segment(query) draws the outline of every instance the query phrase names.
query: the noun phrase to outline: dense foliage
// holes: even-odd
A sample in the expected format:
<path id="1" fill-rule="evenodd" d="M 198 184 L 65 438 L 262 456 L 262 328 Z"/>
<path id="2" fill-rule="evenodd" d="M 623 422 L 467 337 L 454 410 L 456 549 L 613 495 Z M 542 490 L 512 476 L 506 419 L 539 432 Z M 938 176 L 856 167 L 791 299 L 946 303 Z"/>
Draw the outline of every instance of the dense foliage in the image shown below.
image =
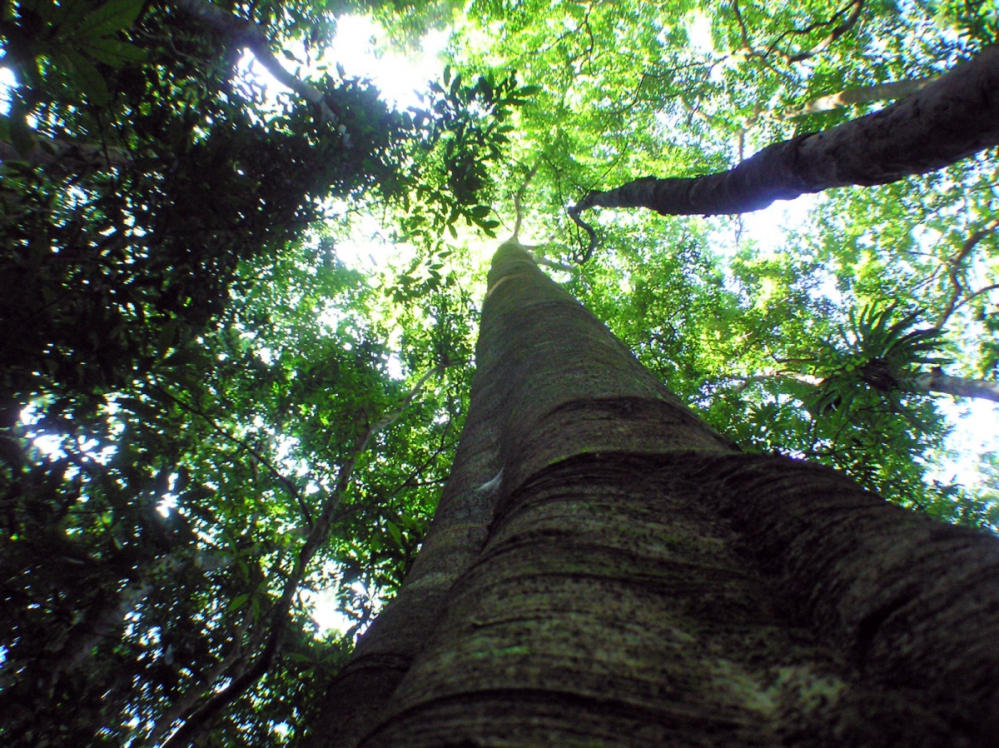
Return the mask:
<path id="1" fill-rule="evenodd" d="M 934 76 L 997 38 L 997 12 L 984 2 L 849 2 L 836 9 L 821 3 L 520 1 L 217 4 L 242 30 L 204 21 L 185 2 L 9 0 L 0 19 L 3 64 L 15 77 L 0 124 L 0 531 L 0 739 L 6 745 L 158 745 L 185 719 L 204 745 L 293 744 L 307 731 L 316 700 L 362 628 L 402 580 L 429 525 L 464 417 L 482 270 L 478 249 L 495 232 L 513 231 L 677 393 L 741 446 L 811 457 L 839 466 L 889 499 L 957 522 L 999 528 L 999 459 L 983 454 L 981 480 L 942 480 L 936 472 L 948 427 L 934 395 L 913 386 L 917 374 L 938 366 L 965 377 L 995 380 L 999 371 L 999 176 L 993 151 L 936 174 L 873 190 L 843 190 L 824 196 L 790 228 L 765 234 L 748 219 L 698 219 L 603 213 L 594 252 L 564 209 L 592 188 L 607 188 L 644 174 L 688 176 L 726 168 L 773 140 L 829 126 L 882 105 L 871 85 Z M 404 47 L 429 28 L 451 28 L 450 63 L 414 109 L 393 111 L 368 81 L 348 77 L 326 58 L 343 12 L 371 12 Z M 265 36 L 277 60 L 309 89 L 276 95 L 242 71 L 248 27 Z M 370 268 L 347 264 L 337 250 L 374 221 L 405 251 Z M 349 621 L 343 630 L 318 631 L 310 615 L 319 595 L 332 595 Z M 869 91 L 853 104 L 802 115 L 808 103 L 847 90 Z M 217 711 L 201 708 L 222 692 Z"/>

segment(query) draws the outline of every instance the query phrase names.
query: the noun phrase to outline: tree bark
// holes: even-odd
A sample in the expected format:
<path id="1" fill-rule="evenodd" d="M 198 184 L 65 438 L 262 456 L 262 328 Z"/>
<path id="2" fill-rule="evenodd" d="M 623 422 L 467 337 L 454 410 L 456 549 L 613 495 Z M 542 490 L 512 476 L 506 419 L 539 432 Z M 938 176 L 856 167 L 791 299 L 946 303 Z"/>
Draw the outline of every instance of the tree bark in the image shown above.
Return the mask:
<path id="1" fill-rule="evenodd" d="M 570 210 L 575 214 L 592 207 L 648 208 L 665 215 L 709 215 L 742 213 L 762 209 L 779 199 L 792 199 L 804 194 L 850 185 L 879 185 L 942 168 L 999 143 L 999 47 L 994 46 L 935 80 L 911 96 L 880 111 L 819 133 L 811 133 L 769 146 L 729 171 L 693 178 L 642 178 L 606 192 L 592 191 Z"/>
<path id="2" fill-rule="evenodd" d="M 916 392 L 933 393 L 944 393 L 959 397 L 987 399 L 999 403 L 999 382 L 972 379 L 946 375 L 937 368 L 927 373 L 920 374 L 911 381 L 910 386 L 905 388 Z"/>
<path id="3" fill-rule="evenodd" d="M 520 245 L 508 241 L 495 256 L 483 313 L 471 407 L 457 462 L 426 545 L 402 591 L 362 640 L 346 675 L 334 684 L 315 746 L 778 746 L 992 746 L 999 720 L 999 540 L 888 505 L 830 469 L 784 458 L 744 454 L 708 428 L 628 352 L 598 320 L 543 275 Z M 353 698 L 369 691 L 342 689 L 374 655 L 394 658 L 393 689 L 384 678 L 376 700 L 359 709 Z"/>

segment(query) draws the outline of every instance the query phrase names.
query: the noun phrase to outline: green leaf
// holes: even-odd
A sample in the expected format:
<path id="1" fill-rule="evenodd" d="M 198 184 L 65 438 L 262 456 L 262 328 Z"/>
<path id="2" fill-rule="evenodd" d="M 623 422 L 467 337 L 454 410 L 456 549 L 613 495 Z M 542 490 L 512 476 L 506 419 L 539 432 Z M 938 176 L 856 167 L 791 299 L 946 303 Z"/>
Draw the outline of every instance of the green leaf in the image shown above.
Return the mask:
<path id="1" fill-rule="evenodd" d="M 132 44 L 114 39 L 98 38 L 100 39 L 90 39 L 80 44 L 80 49 L 93 58 L 116 69 L 119 69 L 129 64 L 136 64 L 144 62 L 147 56 L 146 51 Z"/>
<path id="2" fill-rule="evenodd" d="M 95 8 L 97 4 L 88 0 L 62 0 L 58 6 L 50 6 L 51 10 L 47 19 L 53 26 L 56 38 L 64 38 L 73 36 L 78 30 L 77 24 Z"/>
<path id="3" fill-rule="evenodd" d="M 227 612 L 231 612 L 238 609 L 242 607 L 249 598 L 250 596 L 248 592 L 243 594 L 239 595 L 232 600 L 227 608 Z"/>
<path id="4" fill-rule="evenodd" d="M 7 125 L 10 141 L 19 155 L 26 156 L 35 148 L 36 142 L 34 131 L 27 122 L 26 112 L 20 97 L 16 97 L 12 103 L 10 116 L 7 120 Z"/>
<path id="5" fill-rule="evenodd" d="M 78 27 L 72 33 L 72 37 L 79 39 L 86 37 L 104 37 L 130 26 L 135 22 L 142 10 L 145 0 L 111 0 L 86 17 Z"/>
<path id="6" fill-rule="evenodd" d="M 386 529 L 393 540 L 399 548 L 404 548 L 403 539 L 400 530 L 396 524 L 390 521 L 386 521 Z"/>
<path id="7" fill-rule="evenodd" d="M 107 107 L 110 103 L 110 95 L 105 80 L 95 65 L 78 53 L 67 51 L 62 54 L 71 69 L 71 84 L 85 95 L 90 103 L 99 107 Z"/>

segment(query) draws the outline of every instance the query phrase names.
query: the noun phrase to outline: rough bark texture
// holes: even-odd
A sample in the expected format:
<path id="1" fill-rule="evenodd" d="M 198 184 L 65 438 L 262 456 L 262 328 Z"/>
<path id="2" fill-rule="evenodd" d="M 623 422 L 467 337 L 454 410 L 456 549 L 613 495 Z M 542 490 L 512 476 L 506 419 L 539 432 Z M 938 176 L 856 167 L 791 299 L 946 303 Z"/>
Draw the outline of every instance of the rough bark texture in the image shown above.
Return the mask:
<path id="1" fill-rule="evenodd" d="M 680 404 L 596 319 L 541 273 L 520 246 L 508 242 L 495 257 L 483 319 L 466 445 L 426 546 L 432 560 L 414 570 L 382 627 L 372 626 L 342 684 L 375 652 L 397 654 L 394 691 L 357 710 L 348 735 L 335 733 L 336 717 L 318 731 L 318 746 L 378 746 L 992 746 L 999 727 L 999 543 L 993 537 L 949 526 L 894 508 L 826 468 L 774 457 L 741 454 Z M 333 685 L 329 715 L 344 714 L 357 694 Z M 456 539 L 450 565 L 446 539 Z"/>
<path id="2" fill-rule="evenodd" d="M 709 215 L 742 213 L 762 209 L 779 199 L 788 199 L 841 186 L 883 184 L 942 168 L 999 143 L 999 47 L 990 47 L 970 62 L 958 66 L 909 97 L 878 112 L 821 132 L 804 135 L 767 147 L 729 171 L 693 178 L 641 178 L 608 192 L 590 192 L 572 210 L 576 213 L 592 207 L 645 207 L 666 215 Z"/>

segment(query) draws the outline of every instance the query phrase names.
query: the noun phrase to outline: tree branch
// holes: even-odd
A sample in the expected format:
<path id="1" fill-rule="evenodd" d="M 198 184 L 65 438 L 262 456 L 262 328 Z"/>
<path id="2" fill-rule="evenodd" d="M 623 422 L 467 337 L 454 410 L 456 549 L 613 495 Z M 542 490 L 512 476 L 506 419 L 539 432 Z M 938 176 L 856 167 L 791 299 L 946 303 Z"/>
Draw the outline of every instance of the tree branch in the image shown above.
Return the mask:
<path id="1" fill-rule="evenodd" d="M 515 222 L 513 233 L 513 238 L 517 240 L 522 225 L 523 213 L 522 201 L 530 182 L 537 172 L 541 161 L 537 161 L 530 169 L 516 192 L 514 196 Z"/>
<path id="2" fill-rule="evenodd" d="M 909 176 L 939 169 L 999 143 L 999 47 L 990 47 L 967 63 L 959 65 L 912 96 L 882 110 L 820 133 L 805 134 L 767 147 L 729 171 L 694 178 L 666 178 L 644 177 L 607 192 L 592 191 L 568 211 L 575 221 L 582 210 L 597 207 L 645 207 L 666 215 L 705 215 L 734 214 L 762 209 L 779 199 L 787 199 L 840 186 L 886 184 Z"/>
<path id="3" fill-rule="evenodd" d="M 177 748 L 191 743 L 214 715 L 245 693 L 269 670 L 279 652 L 291 604 L 304 576 L 307 567 L 318 549 L 326 542 L 333 517 L 345 494 L 357 462 L 366 449 L 370 441 L 376 434 L 396 421 L 410 406 L 430 377 L 441 370 L 436 367 L 425 374 L 404 399 L 399 408 L 373 424 L 358 441 L 350 457 L 340 468 L 333 490 L 324 501 L 318 518 L 301 549 L 293 570 L 285 582 L 281 597 L 275 607 L 273 622 L 263 651 L 250 668 L 232 680 L 230 684 L 218 692 L 196 711 L 162 744 L 161 748 Z"/>
<path id="4" fill-rule="evenodd" d="M 36 145 L 26 154 L 19 153 L 10 142 L 0 140 L 0 163 L 11 161 L 23 162 L 33 167 L 55 168 L 57 172 L 74 173 L 87 168 L 96 170 L 112 167 L 120 168 L 131 165 L 132 159 L 129 153 L 123 148 L 113 147 L 106 148 L 100 144 L 69 141 L 47 137 L 36 132 L 32 135 Z"/>
<path id="5" fill-rule="evenodd" d="M 948 276 L 952 287 L 948 302 L 944 309 L 931 329 L 938 331 L 942 329 L 950 317 L 960 304 L 960 297 L 964 290 L 963 286 L 958 276 L 961 265 L 973 249 L 987 236 L 999 226 L 999 219 L 994 219 L 981 228 L 977 230 L 962 244 L 962 248 L 955 257 L 948 261 Z M 968 300 L 990 289 L 982 289 L 967 299 Z"/>
<path id="6" fill-rule="evenodd" d="M 792 63 L 801 62 L 808 59 L 822 52 L 855 25 L 859 18 L 863 8 L 864 0 L 852 0 L 852 4 L 853 9 L 850 15 L 843 23 L 838 26 L 824 39 L 807 51 L 794 55 L 786 56 L 786 61 Z"/>
<path id="7" fill-rule="evenodd" d="M 248 47 L 255 57 L 274 78 L 307 101 L 319 107 L 323 116 L 323 120 L 335 126 L 340 120 L 329 107 L 322 92 L 309 83 L 288 72 L 273 54 L 269 41 L 258 25 L 250 21 L 237 18 L 211 3 L 210 0 L 169 0 L 177 9 L 219 32 L 233 45 Z"/>
<path id="8" fill-rule="evenodd" d="M 223 659 L 210 669 L 200 681 L 200 687 L 196 686 L 191 687 L 165 711 L 157 721 L 145 742 L 149 746 L 156 746 L 172 725 L 193 707 L 206 690 L 220 677 L 230 670 L 240 659 L 243 653 L 243 645 L 242 638 L 248 626 L 250 616 L 244 616 L 233 635 L 233 644 Z"/>
<path id="9" fill-rule="evenodd" d="M 312 517 L 307 505 L 297 487 L 282 473 L 275 467 L 260 453 L 244 440 L 234 436 L 221 427 L 208 415 L 199 409 L 189 404 L 157 385 L 152 385 L 158 392 L 186 410 L 204 419 L 216 432 L 244 449 L 276 478 L 296 500 L 310 529 L 313 525 Z"/>
<path id="10" fill-rule="evenodd" d="M 966 378 L 946 375 L 938 367 L 927 373 L 919 374 L 911 380 L 911 387 L 912 391 L 931 393 L 935 392 L 948 394 L 958 397 L 984 399 L 999 403 L 999 382 Z"/>
<path id="11" fill-rule="evenodd" d="M 945 375 L 939 367 L 935 367 L 929 372 L 921 373 L 913 377 L 896 379 L 893 384 L 901 391 L 927 394 L 940 393 L 961 397 L 983 399 L 999 402 L 999 382 Z M 825 380 L 814 376 L 792 371 L 766 370 L 760 374 L 747 376 L 730 376 L 726 378 L 741 382 L 735 391 L 742 394 L 751 384 L 778 379 L 787 379 L 803 384 L 816 387 L 821 386 Z"/>
<path id="12" fill-rule="evenodd" d="M 591 205 L 583 205 L 591 195 L 600 194 L 610 194 L 608 193 L 597 193 L 591 192 L 580 203 L 575 206 L 571 206 L 567 211 L 569 216 L 578 227 L 585 231 L 589 238 L 587 247 L 582 254 L 576 257 L 578 264 L 583 264 L 589 260 L 598 244 L 598 242 L 595 231 L 592 226 L 582 220 L 579 213 Z"/>
<path id="13" fill-rule="evenodd" d="M 787 119 L 825 112 L 857 104 L 890 99 L 900 99 L 915 94 L 940 76 L 926 78 L 905 80 L 853 88 L 817 98 L 796 109 L 785 112 L 781 117 Z"/>
<path id="14" fill-rule="evenodd" d="M 836 12 L 826 21 L 809 23 L 805 28 L 792 28 L 781 33 L 762 53 L 754 48 L 750 41 L 747 27 L 738 5 L 738 0 L 733 0 L 732 6 L 740 31 L 743 47 L 740 51 L 750 56 L 757 57 L 765 63 L 770 55 L 775 54 L 788 63 L 802 62 L 824 51 L 839 38 L 855 26 L 863 9 L 864 0 L 850 0 L 848 4 Z M 833 29 L 827 37 L 806 51 L 795 54 L 788 54 L 778 49 L 778 45 L 789 35 L 805 35 L 810 34 L 817 29 L 831 25 L 851 7 L 852 11 L 845 21 Z"/>

